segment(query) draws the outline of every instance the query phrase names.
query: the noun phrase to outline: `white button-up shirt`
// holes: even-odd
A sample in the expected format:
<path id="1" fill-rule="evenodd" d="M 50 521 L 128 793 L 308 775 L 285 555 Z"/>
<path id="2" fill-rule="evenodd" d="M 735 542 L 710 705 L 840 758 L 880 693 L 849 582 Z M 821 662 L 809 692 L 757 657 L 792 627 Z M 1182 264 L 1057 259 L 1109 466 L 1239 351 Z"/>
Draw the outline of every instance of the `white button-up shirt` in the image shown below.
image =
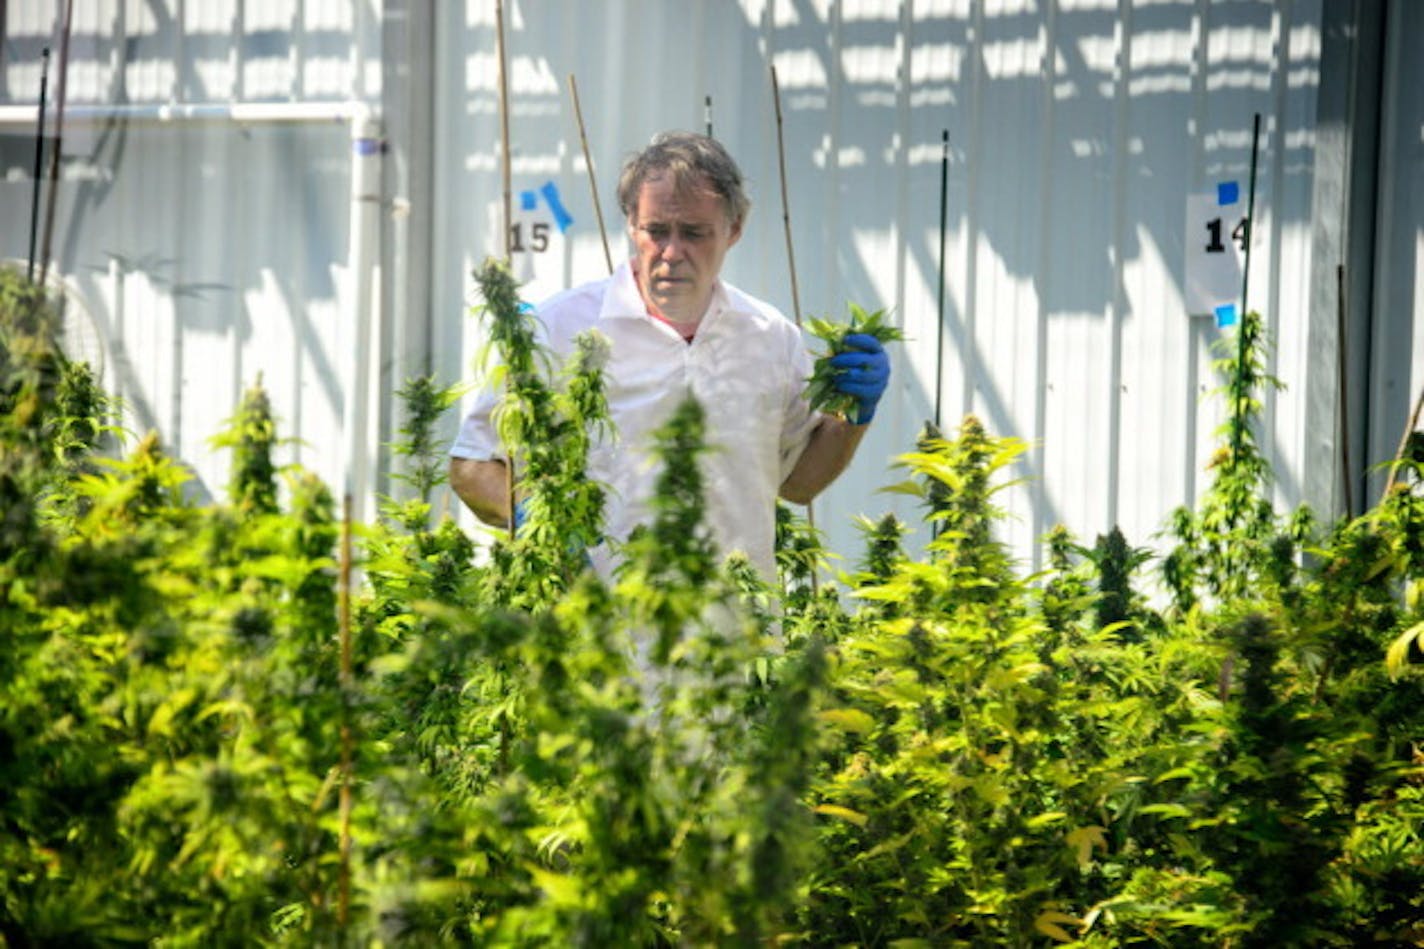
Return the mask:
<path id="1" fill-rule="evenodd" d="M 668 324 L 648 315 L 628 262 L 623 263 L 611 277 L 562 292 L 538 307 L 541 340 L 560 366 L 572 351 L 576 335 L 591 328 L 600 331 L 611 345 L 604 372 L 605 389 L 615 433 L 596 442 L 590 452 L 587 475 L 606 485 L 605 533 L 620 542 L 638 525 L 652 523 L 651 498 L 659 471 L 650 455 L 653 432 L 665 423 L 689 391 L 705 409 L 707 451 L 700 460 L 706 494 L 704 521 L 720 554 L 743 551 L 768 582 L 775 582 L 775 506 L 780 487 L 802 454 L 819 419 L 804 394 L 812 362 L 799 329 L 772 306 L 719 281 L 707 311 L 690 343 Z M 506 458 L 490 417 L 502 394 L 488 389 L 479 394 L 450 451 L 454 457 L 482 460 Z M 606 543 L 590 552 L 595 566 L 606 576 L 613 562 Z"/>

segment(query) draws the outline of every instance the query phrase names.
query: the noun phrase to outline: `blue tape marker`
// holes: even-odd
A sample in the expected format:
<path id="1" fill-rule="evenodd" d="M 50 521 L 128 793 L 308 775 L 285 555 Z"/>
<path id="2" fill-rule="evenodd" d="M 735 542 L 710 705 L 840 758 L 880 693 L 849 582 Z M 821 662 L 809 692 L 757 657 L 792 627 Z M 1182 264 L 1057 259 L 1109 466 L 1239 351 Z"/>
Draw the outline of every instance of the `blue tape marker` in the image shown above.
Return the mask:
<path id="1" fill-rule="evenodd" d="M 525 190 L 520 192 L 521 210 L 526 211 L 531 211 L 536 209 L 537 205 L 537 194 L 532 190 Z"/>
<path id="2" fill-rule="evenodd" d="M 1218 182 L 1217 189 L 1218 204 L 1222 206 L 1234 204 L 1238 202 L 1239 198 L 1239 183 L 1235 181 Z"/>
<path id="3" fill-rule="evenodd" d="M 1237 309 L 1234 303 L 1216 307 L 1215 312 L 1217 328 L 1222 329 L 1234 326 L 1237 320 Z"/>
<path id="4" fill-rule="evenodd" d="M 381 143 L 379 139 L 368 137 L 353 139 L 353 150 L 356 155 L 364 157 L 374 155 L 379 153 L 381 149 Z"/>
<path id="5" fill-rule="evenodd" d="M 556 185 L 552 180 L 545 183 L 540 190 L 554 217 L 556 223 L 561 233 L 566 232 L 569 226 L 573 223 L 573 219 L 563 205 Z"/>

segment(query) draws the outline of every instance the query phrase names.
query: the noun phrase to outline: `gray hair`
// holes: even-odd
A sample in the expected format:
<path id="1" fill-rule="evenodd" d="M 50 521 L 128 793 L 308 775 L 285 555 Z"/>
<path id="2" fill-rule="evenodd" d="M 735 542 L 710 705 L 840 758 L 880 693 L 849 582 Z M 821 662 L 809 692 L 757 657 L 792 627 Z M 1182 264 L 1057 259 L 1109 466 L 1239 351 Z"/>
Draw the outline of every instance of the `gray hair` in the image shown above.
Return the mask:
<path id="1" fill-rule="evenodd" d="M 732 157 L 718 141 L 708 136 L 691 132 L 669 131 L 657 134 L 645 148 L 628 159 L 622 168 L 617 189 L 619 204 L 626 217 L 633 221 L 643 183 L 665 172 L 671 174 L 676 191 L 695 189 L 707 181 L 722 200 L 729 219 L 734 224 L 744 222 L 752 204 L 744 189 L 742 174 Z"/>

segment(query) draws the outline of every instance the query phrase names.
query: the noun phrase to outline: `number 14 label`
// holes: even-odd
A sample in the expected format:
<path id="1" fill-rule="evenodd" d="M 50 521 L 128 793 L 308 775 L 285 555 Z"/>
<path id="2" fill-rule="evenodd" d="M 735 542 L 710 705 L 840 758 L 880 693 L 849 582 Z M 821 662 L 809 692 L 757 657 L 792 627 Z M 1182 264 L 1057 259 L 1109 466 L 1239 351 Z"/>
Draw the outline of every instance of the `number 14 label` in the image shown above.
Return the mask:
<path id="1" fill-rule="evenodd" d="M 1206 253 L 1224 253 L 1227 249 L 1222 240 L 1223 218 L 1218 216 L 1208 221 L 1206 225 L 1207 232 L 1210 236 L 1205 249 Z M 1230 238 L 1236 243 L 1239 250 L 1244 253 L 1245 248 L 1247 224 L 1246 218 L 1242 216 L 1231 231 Z"/>
<path id="2" fill-rule="evenodd" d="M 1234 323 L 1234 309 L 1239 303 L 1246 246 L 1249 239 L 1249 224 L 1237 181 L 1221 182 L 1211 191 L 1188 195 L 1186 202 L 1184 300 L 1188 315 L 1223 315 L 1223 308 L 1231 307 Z"/>

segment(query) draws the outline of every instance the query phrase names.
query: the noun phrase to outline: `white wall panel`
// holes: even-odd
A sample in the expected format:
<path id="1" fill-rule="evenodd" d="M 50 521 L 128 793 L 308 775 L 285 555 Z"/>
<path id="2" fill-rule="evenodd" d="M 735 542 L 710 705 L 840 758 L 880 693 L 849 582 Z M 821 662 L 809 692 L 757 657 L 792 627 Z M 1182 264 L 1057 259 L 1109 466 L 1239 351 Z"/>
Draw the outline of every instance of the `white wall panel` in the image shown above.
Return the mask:
<path id="1" fill-rule="evenodd" d="M 1200 494 L 1220 415 L 1211 347 L 1225 335 L 1209 320 L 1183 312 L 1185 195 L 1249 171 L 1253 115 L 1262 115 L 1250 297 L 1277 341 L 1270 368 L 1288 387 L 1268 400 L 1262 443 L 1274 463 L 1284 504 L 1304 499 L 1303 459 L 1314 438 L 1301 400 L 1335 357 L 1312 348 L 1310 300 L 1312 190 L 1322 0 L 604 0 L 507 0 L 513 197 L 553 182 L 574 223 L 531 268 L 530 299 L 603 274 L 606 268 L 567 81 L 576 76 L 609 239 L 616 258 L 627 252 L 613 189 L 621 159 L 659 130 L 711 122 L 747 172 L 756 207 L 727 277 L 792 313 L 770 78 L 773 63 L 781 85 L 789 201 L 802 312 L 841 315 L 847 301 L 892 309 L 912 340 L 898 351 L 892 390 L 853 467 L 816 506 L 834 548 L 858 556 L 852 516 L 892 510 L 917 521 L 912 503 L 873 490 L 900 477 L 890 466 L 939 406 L 946 429 L 973 411 L 995 432 L 1035 443 L 1018 472 L 1030 480 L 1006 495 L 1013 547 L 1027 564 L 1039 562 L 1034 539 L 1060 521 L 1087 540 L 1119 523 L 1134 544 L 1148 544 L 1172 508 Z M 344 125 L 91 125 L 66 133 L 66 183 L 60 192 L 59 265 L 95 302 L 137 424 L 163 429 L 212 487 L 225 461 L 205 455 L 204 441 L 259 370 L 300 444 L 287 450 L 337 482 L 350 333 L 346 267 L 350 139 Z M 372 0 L 229 0 L 129 3 L 78 4 L 68 95 L 72 104 L 344 101 L 379 96 L 381 5 Z M 488 254 L 500 252 L 501 165 L 494 0 L 435 3 L 433 178 L 430 261 L 404 261 L 401 272 L 430 282 L 432 364 L 444 382 L 468 378 L 477 340 L 469 271 Z M 35 3 L 8 4 L 0 106 L 34 102 L 39 46 L 54 42 L 54 17 Z M 1381 231 L 1392 251 L 1379 263 L 1392 307 L 1419 313 L 1420 215 L 1400 183 Z M 1393 90 L 1401 113 L 1387 148 L 1402 182 L 1418 180 L 1418 66 L 1395 33 Z M 8 225 L 29 207 L 23 128 L 4 126 L 0 208 Z M 1393 406 L 1419 385 L 1419 319 L 1399 323 L 1413 349 L 1377 348 Z M 941 133 L 950 132 L 943 313 L 939 314 Z M 0 255 L 24 256 L 23 229 L 6 226 Z M 1409 2 L 1391 4 L 1393 23 L 1419 18 Z"/>
<path id="2" fill-rule="evenodd" d="M 340 116 L 353 94 L 358 64 L 380 56 L 367 3 L 261 0 L 152 3 L 110 0 L 74 5 L 62 164 L 52 241 L 54 270 L 86 301 L 105 354 L 104 383 L 124 401 L 126 427 L 139 436 L 152 428 L 192 468 L 198 495 L 219 495 L 227 482 L 229 455 L 208 443 L 233 413 L 241 393 L 261 376 L 288 440 L 279 451 L 279 462 L 303 462 L 340 490 L 344 452 L 342 436 L 352 305 L 346 294 L 351 132 Z M 38 101 L 37 55 L 46 44 L 54 51 L 49 81 L 49 116 L 53 121 L 59 66 L 58 3 L 8 4 L 0 98 L 6 121 L 0 125 L 0 259 L 27 257 L 34 123 L 13 120 Z M 333 105 L 324 121 L 279 118 L 282 103 L 325 99 Z M 274 100 L 268 118 L 254 123 L 223 120 L 224 108 L 252 104 L 244 95 Z M 195 107 L 204 118 L 168 118 L 160 109 L 170 105 Z"/>

